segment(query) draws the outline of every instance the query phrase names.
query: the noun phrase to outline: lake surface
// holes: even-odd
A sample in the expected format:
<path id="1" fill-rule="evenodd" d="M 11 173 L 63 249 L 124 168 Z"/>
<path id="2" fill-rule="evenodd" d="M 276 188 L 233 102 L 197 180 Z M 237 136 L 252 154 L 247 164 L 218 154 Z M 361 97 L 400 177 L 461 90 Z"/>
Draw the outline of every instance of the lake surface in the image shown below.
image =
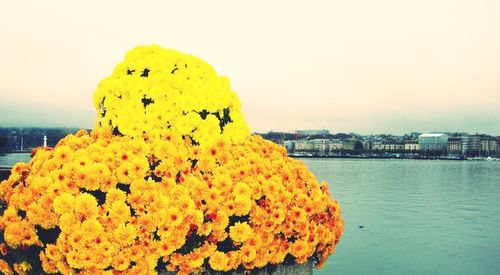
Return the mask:
<path id="1" fill-rule="evenodd" d="M 29 162 L 31 158 L 31 153 L 8 153 L 10 154 L 0 155 L 0 167 L 11 167 L 15 164 L 19 162 Z"/>
<path id="2" fill-rule="evenodd" d="M 344 233 L 334 253 L 321 270 L 315 270 L 315 274 L 500 274 L 500 161 L 494 161 L 380 160 L 316 159 L 303 159 L 309 168 L 314 172 L 318 179 L 328 181 L 332 196 L 340 202 L 345 225 Z"/>

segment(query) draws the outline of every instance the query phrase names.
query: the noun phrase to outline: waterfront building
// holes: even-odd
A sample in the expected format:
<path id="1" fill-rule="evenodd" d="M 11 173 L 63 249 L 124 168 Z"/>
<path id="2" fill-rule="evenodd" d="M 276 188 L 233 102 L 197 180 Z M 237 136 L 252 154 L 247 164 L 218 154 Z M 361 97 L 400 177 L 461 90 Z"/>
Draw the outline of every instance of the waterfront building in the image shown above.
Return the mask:
<path id="1" fill-rule="evenodd" d="M 492 156 L 498 154 L 498 143 L 495 137 L 483 134 L 473 134 L 475 135 L 470 135 L 462 137 L 462 154 L 469 157 L 482 156 Z"/>
<path id="2" fill-rule="evenodd" d="M 324 154 L 326 152 L 330 151 L 331 147 L 330 145 L 331 141 L 328 139 L 315 139 L 310 141 L 313 143 L 313 150 Z"/>
<path id="3" fill-rule="evenodd" d="M 404 149 L 404 145 L 403 143 L 395 142 L 390 142 L 385 144 L 385 150 L 388 151 L 403 151 Z"/>
<path id="4" fill-rule="evenodd" d="M 497 142 L 495 138 L 491 136 L 485 135 L 481 135 L 481 155 L 484 156 L 491 156 L 495 155 L 496 151 L 498 150 L 497 146 Z"/>
<path id="5" fill-rule="evenodd" d="M 299 140 L 295 141 L 295 151 L 313 151 L 314 149 L 314 143 L 309 140 L 303 139 L 301 140 Z"/>
<path id="6" fill-rule="evenodd" d="M 382 151 L 386 152 L 393 151 L 403 151 L 405 147 L 403 143 L 395 141 L 375 141 L 373 142 L 372 143 L 372 149 L 375 151 Z"/>
<path id="7" fill-rule="evenodd" d="M 481 139 L 480 135 L 475 134 L 477 135 L 467 135 L 462 137 L 462 154 L 466 156 L 479 156 L 481 148 Z"/>
<path id="8" fill-rule="evenodd" d="M 444 134 L 423 134 L 418 137 L 418 142 L 420 147 L 420 151 L 424 152 L 426 154 L 430 153 L 431 154 L 443 154 L 447 151 L 448 145 L 448 136 Z"/>
<path id="9" fill-rule="evenodd" d="M 331 145 L 331 150 L 336 151 L 342 150 L 343 146 L 343 142 L 341 140 L 337 139 L 333 139 L 332 141 L 331 139 L 330 147 Z"/>
<path id="10" fill-rule="evenodd" d="M 419 151 L 420 147 L 419 146 L 418 140 L 405 140 L 404 143 L 404 150 L 407 151 L 416 152 L 414 151 Z"/>
<path id="11" fill-rule="evenodd" d="M 500 136 L 496 136 L 498 137 L 495 137 L 495 139 L 497 143 L 497 149 L 495 153 L 496 156 L 499 157 L 500 157 Z"/>
<path id="12" fill-rule="evenodd" d="M 351 140 L 346 140 L 348 141 L 343 141 L 342 146 L 342 150 L 352 150 L 354 149 L 355 141 Z"/>
<path id="13" fill-rule="evenodd" d="M 314 151 L 323 154 L 327 154 L 332 151 L 336 151 L 343 150 L 345 145 L 341 140 L 335 139 L 304 139 L 296 141 L 292 140 L 287 140 L 283 141 L 282 145 L 286 148 L 289 153 L 296 152 L 310 152 Z"/>
<path id="14" fill-rule="evenodd" d="M 460 137 L 449 137 L 448 140 L 448 146 L 447 150 L 449 154 L 461 154 L 462 152 L 462 138 Z"/>

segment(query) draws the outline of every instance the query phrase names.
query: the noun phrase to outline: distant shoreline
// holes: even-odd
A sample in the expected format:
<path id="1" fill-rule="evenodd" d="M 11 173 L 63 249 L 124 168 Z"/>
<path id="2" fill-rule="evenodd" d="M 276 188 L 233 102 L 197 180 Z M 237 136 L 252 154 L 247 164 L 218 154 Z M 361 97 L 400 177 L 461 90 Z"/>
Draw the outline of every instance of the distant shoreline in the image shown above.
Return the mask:
<path id="1" fill-rule="evenodd" d="M 500 161 L 500 158 L 489 158 L 485 157 L 475 158 L 453 157 L 420 157 L 416 158 L 414 157 L 380 156 L 358 156 L 354 155 L 348 156 L 334 155 L 330 156 L 312 155 L 300 155 L 290 154 L 287 156 L 294 158 L 314 158 L 323 159 L 321 158 L 330 159 L 385 159 L 408 160 L 441 160 L 464 161 Z"/>

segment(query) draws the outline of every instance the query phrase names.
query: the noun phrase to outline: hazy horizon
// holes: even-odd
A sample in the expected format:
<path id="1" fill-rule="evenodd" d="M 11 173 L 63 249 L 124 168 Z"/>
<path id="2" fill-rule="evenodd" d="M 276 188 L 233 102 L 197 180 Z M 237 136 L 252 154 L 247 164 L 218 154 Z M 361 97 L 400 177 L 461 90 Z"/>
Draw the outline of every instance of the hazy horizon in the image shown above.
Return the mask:
<path id="1" fill-rule="evenodd" d="M 0 13 L 0 57 L 3 62 L 0 68 L 0 127 L 19 126 L 93 128 L 95 115 L 92 102 L 92 96 L 100 80 L 110 75 L 115 65 L 122 60 L 126 52 L 135 46 L 155 44 L 195 55 L 209 62 L 219 74 L 226 75 L 240 98 L 246 118 L 254 132 L 281 131 L 291 132 L 303 129 L 328 129 L 331 133 L 400 134 L 415 132 L 462 132 L 500 135 L 500 48 L 500 3 L 496 1 L 382 1 L 313 1 L 306 3 L 287 1 L 257 1 L 242 3 L 228 1 L 167 3 L 163 1 L 142 3 L 123 1 L 89 1 L 76 5 L 63 1 L 41 2 L 31 1 L 5 3 Z"/>

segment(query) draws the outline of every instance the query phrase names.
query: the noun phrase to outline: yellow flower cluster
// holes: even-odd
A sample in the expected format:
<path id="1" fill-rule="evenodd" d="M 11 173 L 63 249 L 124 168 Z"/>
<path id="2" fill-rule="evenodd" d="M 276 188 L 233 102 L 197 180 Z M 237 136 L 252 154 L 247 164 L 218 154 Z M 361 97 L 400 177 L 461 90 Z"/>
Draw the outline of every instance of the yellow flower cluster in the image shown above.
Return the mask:
<path id="1" fill-rule="evenodd" d="M 250 135 L 250 131 L 241 111 L 241 105 L 236 93 L 231 90 L 229 82 L 226 78 L 218 75 L 209 64 L 196 57 L 173 50 L 163 49 L 157 46 L 145 46 L 135 48 L 127 54 L 124 61 L 117 65 L 112 75 L 101 82 L 94 96 L 94 105 L 98 111 L 97 118 L 97 127 L 108 127 L 124 135 L 136 137 L 145 134 L 156 137 L 163 135 L 167 132 L 182 136 L 190 136 L 193 141 L 205 146 L 220 136 L 228 138 L 235 142 L 240 142 Z"/>
<path id="2" fill-rule="evenodd" d="M 0 183 L 0 251 L 0 269 L 3 273 L 26 272 L 39 266 L 46 273 L 76 274 L 113 274 L 120 272 L 135 274 L 152 274 L 164 270 L 185 274 L 202 272 L 206 270 L 227 271 L 243 268 L 247 270 L 278 264 L 290 259 L 299 264 L 312 259 L 319 268 L 333 251 L 342 233 L 343 225 L 339 205 L 330 196 L 326 183 L 320 184 L 302 162 L 287 157 L 285 148 L 254 135 L 249 135 L 234 94 L 228 90 L 228 84 L 215 74 L 207 64 L 193 57 L 155 47 L 143 47 L 131 51 L 109 79 L 103 80 L 95 98 L 98 106 L 103 105 L 98 118 L 98 127 L 89 133 L 83 130 L 62 139 L 55 148 L 40 148 L 28 164 L 19 163 L 14 166 L 8 179 Z M 158 103 L 163 117 L 150 128 L 142 128 L 142 121 L 135 120 L 135 104 L 142 98 L 150 98 L 148 105 L 138 111 L 140 116 Z M 12 256 L 37 252 L 37 262 L 9 262 Z M 212 123 L 209 118 L 223 118 L 227 114 L 231 118 Z M 175 80 L 177 71 L 183 74 L 181 80 Z M 178 68 L 173 74 L 169 65 Z M 188 100 L 192 97 L 198 98 L 195 103 Z M 157 86 L 169 89 L 157 91 Z"/>

